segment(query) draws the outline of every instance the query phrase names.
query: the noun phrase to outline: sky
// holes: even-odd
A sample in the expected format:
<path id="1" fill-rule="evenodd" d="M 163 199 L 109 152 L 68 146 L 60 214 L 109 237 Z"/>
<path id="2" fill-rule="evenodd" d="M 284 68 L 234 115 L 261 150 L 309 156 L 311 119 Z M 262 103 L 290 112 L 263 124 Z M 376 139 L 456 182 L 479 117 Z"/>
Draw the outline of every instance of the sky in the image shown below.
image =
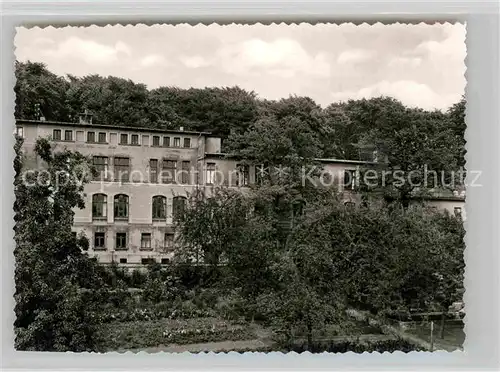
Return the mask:
<path id="1" fill-rule="evenodd" d="M 308 96 L 324 107 L 334 102 L 385 95 L 398 99 L 408 106 L 444 110 L 461 99 L 465 88 L 465 25 L 457 23 L 408 25 L 402 24 L 382 25 L 326 24 L 312 25 L 304 23 L 297 25 L 276 24 L 268 25 L 159 25 L 67 27 L 61 28 L 18 28 L 15 40 L 17 61 L 44 62 L 51 71 L 59 75 L 70 74 L 80 76 L 94 74 L 123 77 L 148 86 L 151 90 L 160 86 L 176 86 L 181 88 L 237 86 L 256 93 L 260 98 L 273 99 L 287 98 L 291 95 Z"/>

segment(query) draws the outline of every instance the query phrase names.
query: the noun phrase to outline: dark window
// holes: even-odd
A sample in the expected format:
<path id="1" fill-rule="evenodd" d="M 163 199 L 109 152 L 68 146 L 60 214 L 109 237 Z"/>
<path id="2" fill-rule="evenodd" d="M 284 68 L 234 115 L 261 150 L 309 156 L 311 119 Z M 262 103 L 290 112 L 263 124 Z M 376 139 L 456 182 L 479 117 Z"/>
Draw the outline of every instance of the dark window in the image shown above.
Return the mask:
<path id="1" fill-rule="evenodd" d="M 105 249 L 105 233 L 103 232 L 95 232 L 94 237 L 94 249 Z"/>
<path id="2" fill-rule="evenodd" d="M 172 233 L 165 233 L 164 238 L 164 248 L 165 250 L 169 250 L 173 248 L 174 246 L 174 234 Z"/>
<path id="3" fill-rule="evenodd" d="M 180 138 L 176 137 L 174 139 L 174 147 L 180 147 Z"/>
<path id="4" fill-rule="evenodd" d="M 158 136 L 153 136 L 153 146 L 160 146 L 160 137 Z"/>
<path id="5" fill-rule="evenodd" d="M 116 244 L 115 248 L 118 250 L 123 250 L 127 249 L 127 233 L 122 232 L 120 233 L 116 233 Z"/>
<path id="6" fill-rule="evenodd" d="M 164 136 L 163 139 L 163 147 L 169 147 L 170 145 L 170 137 Z"/>
<path id="7" fill-rule="evenodd" d="M 170 160 L 164 159 L 162 165 L 163 166 L 162 173 L 162 183 L 169 184 L 174 183 L 177 162 L 174 160 Z"/>
<path id="8" fill-rule="evenodd" d="M 165 220 L 166 218 L 166 197 L 162 196 L 154 196 L 152 200 L 152 218 L 155 219 Z"/>
<path id="9" fill-rule="evenodd" d="M 460 207 L 454 207 L 454 215 L 458 218 L 462 218 L 462 208 Z"/>
<path id="10" fill-rule="evenodd" d="M 156 159 L 150 159 L 150 182 L 153 183 L 157 183 L 158 181 L 158 160 Z"/>
<path id="11" fill-rule="evenodd" d="M 142 233 L 141 236 L 141 249 L 145 249 L 147 250 L 151 249 L 151 233 Z"/>
<path id="12" fill-rule="evenodd" d="M 92 197 L 92 218 L 95 219 L 106 219 L 107 215 L 107 196 L 104 194 L 94 194 Z"/>
<path id="13" fill-rule="evenodd" d="M 93 180 L 104 180 L 107 178 L 108 170 L 108 157 L 94 156 L 93 159 L 93 164 L 96 171 L 96 173 L 93 178 L 95 179 Z"/>
<path id="14" fill-rule="evenodd" d="M 247 186 L 249 183 L 249 169 L 248 165 L 237 165 L 238 170 L 237 185 L 240 186 Z"/>
<path id="15" fill-rule="evenodd" d="M 73 238 L 76 239 L 77 237 L 77 233 L 78 232 L 74 231 L 72 233 Z"/>
<path id="16" fill-rule="evenodd" d="M 119 194 L 114 197 L 114 218 L 117 219 L 128 219 L 129 213 L 129 200 L 128 196 L 123 194 Z"/>
<path id="17" fill-rule="evenodd" d="M 169 264 L 170 262 L 171 261 L 167 258 L 162 258 L 161 260 L 161 264 Z"/>
<path id="18" fill-rule="evenodd" d="M 188 161 L 182 161 L 182 174 L 181 172 L 182 181 L 181 179 L 182 184 L 189 184 L 190 182 L 190 162 Z"/>
<path id="19" fill-rule="evenodd" d="M 87 132 L 87 142 L 92 143 L 96 142 L 95 141 L 95 132 L 89 132 L 91 131 Z"/>
<path id="20" fill-rule="evenodd" d="M 357 185 L 356 174 L 356 170 L 345 170 L 344 173 L 344 189 L 350 189 L 354 190 Z"/>
<path id="21" fill-rule="evenodd" d="M 98 135 L 98 142 L 101 143 L 106 143 L 106 133 L 104 132 L 99 132 Z"/>
<path id="22" fill-rule="evenodd" d="M 182 219 L 183 217 L 186 205 L 186 198 L 181 196 L 177 196 L 173 198 L 173 218 L 176 220 Z"/>
<path id="23" fill-rule="evenodd" d="M 138 145 L 139 143 L 139 136 L 135 134 L 134 133 L 131 137 L 131 144 L 134 145 Z"/>
<path id="24" fill-rule="evenodd" d="M 215 163 L 207 163 L 206 170 L 206 183 L 209 184 L 215 184 L 216 179 L 216 175 L 215 170 L 216 172 L 216 167 Z"/>
<path id="25" fill-rule="evenodd" d="M 115 157 L 114 161 L 115 181 L 129 182 L 130 164 L 129 158 L 121 157 Z"/>
<path id="26" fill-rule="evenodd" d="M 184 147 L 186 148 L 190 148 L 191 146 L 191 139 L 189 138 L 184 138 Z"/>
<path id="27" fill-rule="evenodd" d="M 73 139 L 73 131 L 71 130 L 65 130 L 65 138 L 64 136 L 65 141 L 72 141 Z"/>
<path id="28" fill-rule="evenodd" d="M 143 265 L 147 265 L 152 264 L 156 262 L 154 258 L 143 258 L 142 257 L 141 262 Z"/>
<path id="29" fill-rule="evenodd" d="M 119 262 L 122 264 L 128 263 L 127 262 L 127 258 L 120 258 Z"/>
<path id="30" fill-rule="evenodd" d="M 61 130 L 58 129 L 54 129 L 53 132 L 53 139 L 56 140 L 61 140 Z"/>
<path id="31" fill-rule="evenodd" d="M 124 145 L 128 144 L 128 134 L 121 134 L 120 137 L 120 144 L 124 144 Z"/>

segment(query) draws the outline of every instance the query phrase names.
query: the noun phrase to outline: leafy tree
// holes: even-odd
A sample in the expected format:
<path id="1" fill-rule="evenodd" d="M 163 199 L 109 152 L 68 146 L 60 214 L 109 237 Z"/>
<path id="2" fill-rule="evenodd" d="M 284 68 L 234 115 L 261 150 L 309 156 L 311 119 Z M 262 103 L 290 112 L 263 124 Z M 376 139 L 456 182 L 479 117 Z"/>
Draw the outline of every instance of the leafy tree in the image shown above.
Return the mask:
<path id="1" fill-rule="evenodd" d="M 15 61 L 15 69 L 16 83 L 14 89 L 16 96 L 15 118 L 24 119 L 38 120 L 43 116 L 46 120 L 65 121 L 69 121 L 70 115 L 70 107 L 66 100 L 66 92 L 69 87 L 69 83 L 65 79 L 50 72 L 43 63 L 29 62 L 24 63 Z"/>
<path id="2" fill-rule="evenodd" d="M 88 159 L 79 154 L 68 151 L 53 153 L 50 143 L 44 139 L 37 140 L 34 153 L 46 163 L 45 173 L 38 170 L 29 173 L 23 167 L 22 138 L 17 138 L 16 146 L 15 171 L 15 238 L 16 244 L 15 253 L 16 265 L 15 274 L 16 290 L 15 294 L 16 304 L 15 310 L 16 348 L 22 350 L 57 351 L 89 351 L 97 349 L 96 329 L 100 321 L 97 298 L 100 294 L 102 270 L 94 259 L 90 259 L 84 251 L 88 248 L 88 242 L 85 236 L 74 236 L 71 231 L 73 220 L 73 208 L 84 208 L 83 186 L 88 180 Z"/>
<path id="3" fill-rule="evenodd" d="M 461 177 L 457 154 L 462 151 L 462 142 L 451 130 L 450 122 L 442 112 L 428 112 L 417 109 L 407 109 L 403 107 L 399 110 L 395 110 L 387 115 L 387 109 L 381 110 L 380 119 L 375 121 L 375 126 L 360 140 L 360 144 L 374 147 L 381 162 L 376 166 L 366 166 L 363 172 L 376 172 L 375 184 L 371 178 L 370 184 L 362 182 L 364 187 L 371 190 L 382 190 L 385 194 L 386 200 L 395 200 L 407 208 L 411 199 L 417 195 L 424 197 L 428 194 L 428 190 L 435 188 L 439 189 L 446 188 L 455 189 L 460 182 Z"/>

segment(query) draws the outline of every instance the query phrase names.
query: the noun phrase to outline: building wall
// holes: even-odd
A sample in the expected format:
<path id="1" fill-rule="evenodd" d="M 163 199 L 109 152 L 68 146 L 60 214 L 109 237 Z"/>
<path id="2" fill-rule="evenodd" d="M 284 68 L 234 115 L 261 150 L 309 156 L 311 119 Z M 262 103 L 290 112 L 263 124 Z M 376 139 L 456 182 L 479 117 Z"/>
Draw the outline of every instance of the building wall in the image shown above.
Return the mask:
<path id="1" fill-rule="evenodd" d="M 55 150 L 67 149 L 87 155 L 109 157 L 108 167 L 112 171 L 114 167 L 113 161 L 114 157 L 128 157 L 130 161 L 130 182 L 116 182 L 113 177 L 105 181 L 93 181 L 85 186 L 85 210 L 75 209 L 74 232 L 86 234 L 90 244 L 89 254 L 97 257 L 101 263 L 119 262 L 124 258 L 129 265 L 141 265 L 142 259 L 153 257 L 160 263 L 164 259 L 171 259 L 173 254 L 172 248 L 165 248 L 165 233 L 173 234 L 173 198 L 181 195 L 185 197 L 196 188 L 201 188 L 209 194 L 213 187 L 207 183 L 207 166 L 212 163 L 216 172 L 223 181 L 222 185 L 245 191 L 237 172 L 240 161 L 220 155 L 220 138 L 211 137 L 198 133 L 158 133 L 120 128 L 114 129 L 89 128 L 78 124 L 72 126 L 43 123 L 36 124 L 22 125 L 25 142 L 24 146 L 28 167 L 39 167 L 44 165 L 33 154 L 33 146 L 37 137 L 52 137 L 55 129 L 60 129 L 62 139 L 66 130 L 72 130 L 72 141 L 56 141 Z M 346 169 L 356 173 L 360 166 L 360 161 L 322 161 L 323 172 L 319 181 L 324 186 L 336 187 L 341 192 L 346 202 L 360 203 L 360 195 L 355 193 L 350 186 L 344 187 L 344 177 Z M 150 159 L 158 159 L 160 173 L 163 159 L 175 160 L 179 170 L 182 161 L 190 161 L 190 175 L 188 184 L 163 184 L 160 177 L 157 183 L 150 181 Z M 114 217 L 114 196 L 125 193 L 129 199 L 129 221 L 117 221 Z M 96 194 L 106 194 L 106 219 L 92 220 L 92 197 Z M 162 195 L 166 198 L 166 219 L 162 221 L 153 220 L 152 206 L 153 196 Z M 433 200 L 428 203 L 442 210 L 447 209 L 452 215 L 457 207 L 461 207 L 462 216 L 465 220 L 464 200 Z M 127 250 L 116 250 L 115 242 L 116 233 L 127 232 Z M 94 132 L 97 140 L 99 132 L 106 133 L 106 143 L 87 143 L 87 135 L 89 131 Z M 129 142 L 132 134 L 137 134 L 139 138 L 139 145 L 123 145 L 119 143 L 121 134 L 127 134 Z M 105 232 L 105 249 L 94 249 L 94 236 L 96 232 Z M 141 236 L 144 232 L 152 234 L 151 249 L 141 249 Z M 248 179 L 250 185 L 256 182 L 256 169 L 251 165 L 248 169 Z M 153 146 L 153 136 L 160 136 L 160 146 Z M 170 146 L 163 147 L 163 136 L 170 137 Z M 184 138 L 190 138 L 190 148 L 184 148 Z M 174 147 L 173 138 L 180 138 L 180 147 Z"/>

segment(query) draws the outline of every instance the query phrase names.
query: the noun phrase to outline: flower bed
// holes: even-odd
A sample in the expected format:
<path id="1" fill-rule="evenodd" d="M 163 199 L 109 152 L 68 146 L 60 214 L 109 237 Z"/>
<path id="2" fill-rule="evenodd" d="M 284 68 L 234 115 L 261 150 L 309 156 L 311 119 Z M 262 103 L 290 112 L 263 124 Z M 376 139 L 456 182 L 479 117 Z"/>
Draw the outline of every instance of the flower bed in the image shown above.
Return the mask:
<path id="1" fill-rule="evenodd" d="M 103 348 L 106 350 L 114 350 L 133 349 L 159 346 L 159 345 L 213 342 L 229 340 L 234 341 L 256 338 L 249 326 L 226 321 L 215 318 L 195 318 L 186 320 L 168 319 L 144 321 L 122 322 L 112 322 L 105 324 L 101 330 L 101 334 L 103 339 Z"/>

